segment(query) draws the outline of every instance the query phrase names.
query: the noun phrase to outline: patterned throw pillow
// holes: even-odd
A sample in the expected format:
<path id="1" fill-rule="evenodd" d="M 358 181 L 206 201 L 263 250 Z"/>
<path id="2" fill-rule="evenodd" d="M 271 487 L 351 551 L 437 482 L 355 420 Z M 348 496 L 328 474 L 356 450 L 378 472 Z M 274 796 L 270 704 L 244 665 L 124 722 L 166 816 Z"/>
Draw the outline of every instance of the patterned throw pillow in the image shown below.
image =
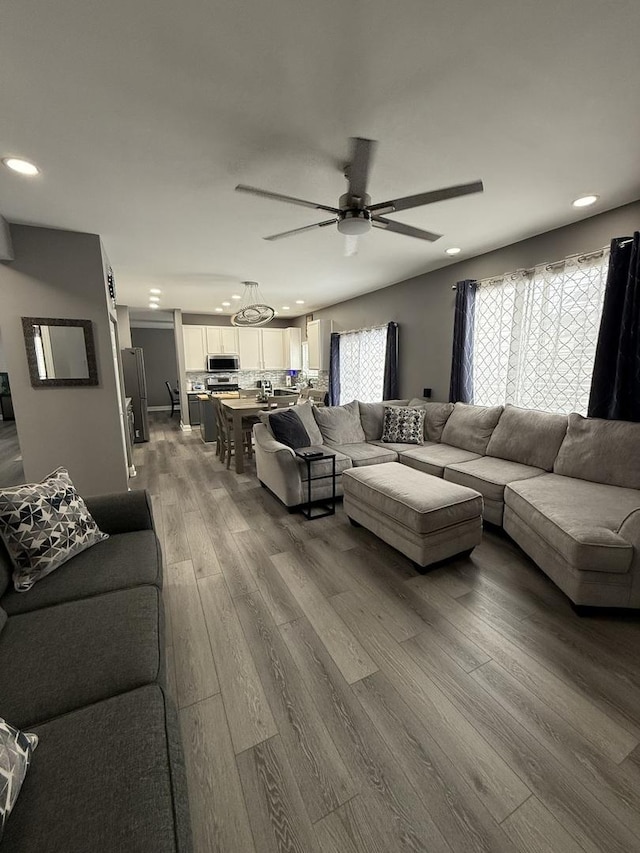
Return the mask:
<path id="1" fill-rule="evenodd" d="M 38 743 L 38 737 L 34 734 L 21 732 L 8 724 L 0 717 L 0 840 L 2 837 L 5 823 L 16 802 L 20 790 L 28 769 L 33 751 Z"/>
<path id="2" fill-rule="evenodd" d="M 382 442 L 393 443 L 423 444 L 425 410 L 412 407 L 389 406 L 385 408 Z"/>
<path id="3" fill-rule="evenodd" d="M 0 533 L 14 565 L 13 577 L 15 589 L 19 592 L 28 591 L 36 582 L 50 573 L 77 554 L 109 536 L 100 531 L 82 499 L 76 491 L 67 471 L 60 467 L 39 484 L 25 484 L 0 491 Z"/>

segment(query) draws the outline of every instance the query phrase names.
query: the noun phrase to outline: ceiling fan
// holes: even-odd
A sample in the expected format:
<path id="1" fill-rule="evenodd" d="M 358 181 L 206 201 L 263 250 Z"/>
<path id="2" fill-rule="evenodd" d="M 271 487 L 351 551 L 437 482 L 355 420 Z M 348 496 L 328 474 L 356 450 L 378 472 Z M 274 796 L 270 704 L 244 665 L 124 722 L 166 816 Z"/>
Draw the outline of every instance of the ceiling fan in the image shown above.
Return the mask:
<path id="1" fill-rule="evenodd" d="M 330 213 L 332 218 L 309 225 L 268 236 L 263 239 L 273 241 L 319 228 L 336 225 L 339 232 L 349 237 L 348 254 L 354 253 L 355 238 L 364 235 L 373 227 L 432 242 L 438 240 L 442 235 L 424 230 L 386 218 L 384 215 L 470 194 L 482 192 L 484 188 L 481 180 L 372 204 L 367 188 L 373 154 L 377 142 L 362 138 L 351 138 L 351 152 L 350 161 L 345 167 L 344 175 L 348 182 L 348 191 L 339 198 L 338 207 L 333 207 L 241 184 L 235 186 L 237 191 Z"/>

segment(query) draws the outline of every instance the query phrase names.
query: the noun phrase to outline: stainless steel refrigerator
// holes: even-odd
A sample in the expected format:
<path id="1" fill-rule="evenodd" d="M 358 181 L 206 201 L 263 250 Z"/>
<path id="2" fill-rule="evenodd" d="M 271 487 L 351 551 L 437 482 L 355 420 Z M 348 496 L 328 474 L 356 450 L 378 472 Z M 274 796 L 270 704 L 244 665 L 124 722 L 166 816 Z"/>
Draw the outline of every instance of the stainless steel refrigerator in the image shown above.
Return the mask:
<path id="1" fill-rule="evenodd" d="M 149 433 L 147 399 L 147 392 L 143 352 L 142 348 L 134 347 L 121 349 L 122 365 L 126 397 L 131 397 L 134 419 L 134 443 L 149 441 Z"/>

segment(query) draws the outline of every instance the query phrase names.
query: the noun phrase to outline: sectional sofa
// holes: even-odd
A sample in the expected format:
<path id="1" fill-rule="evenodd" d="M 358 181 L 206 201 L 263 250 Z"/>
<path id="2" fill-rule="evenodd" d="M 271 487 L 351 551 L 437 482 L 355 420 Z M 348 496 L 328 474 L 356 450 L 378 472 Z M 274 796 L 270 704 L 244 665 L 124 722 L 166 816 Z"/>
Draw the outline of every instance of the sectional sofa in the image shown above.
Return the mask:
<path id="1" fill-rule="evenodd" d="M 584 418 L 578 414 L 560 415 L 513 407 L 484 407 L 462 404 L 434 403 L 417 398 L 369 404 L 355 401 L 343 407 L 315 408 L 306 403 L 296 408 L 312 441 L 336 456 L 337 494 L 341 494 L 340 474 L 347 468 L 396 461 L 431 475 L 475 489 L 483 496 L 485 521 L 501 526 L 576 605 L 639 608 L 640 604 L 640 424 Z M 301 504 L 306 496 L 305 467 L 290 448 L 276 441 L 269 427 L 269 414 L 254 428 L 257 472 L 260 481 L 290 508 Z M 385 405 L 417 405 L 425 410 L 424 444 L 390 444 L 381 441 Z M 312 483 L 312 499 L 324 499 L 331 488 L 326 480 Z"/>
<path id="2" fill-rule="evenodd" d="M 161 556 L 147 494 L 139 491 L 85 500 L 94 520 L 110 537 L 76 556 L 25 593 L 16 593 L 11 586 L 11 566 L 4 546 L 0 546 L 0 715 L 13 725 L 39 735 L 39 743 L 17 801 L 7 821 L 0 847 L 2 853 L 43 853 L 47 851 L 114 853 L 187 853 L 192 849 L 181 743 L 175 711 L 165 692 Z"/>

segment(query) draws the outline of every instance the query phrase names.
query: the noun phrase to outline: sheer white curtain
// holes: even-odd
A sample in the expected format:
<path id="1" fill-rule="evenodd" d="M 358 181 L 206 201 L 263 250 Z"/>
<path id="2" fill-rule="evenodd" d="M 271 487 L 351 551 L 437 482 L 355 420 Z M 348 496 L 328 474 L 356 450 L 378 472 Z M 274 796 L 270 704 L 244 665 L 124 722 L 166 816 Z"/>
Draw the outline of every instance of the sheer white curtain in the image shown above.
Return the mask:
<path id="1" fill-rule="evenodd" d="M 558 264 L 543 265 L 495 280 L 479 283 L 476 293 L 474 340 L 474 402 L 480 405 L 513 404 L 531 408 L 567 413 L 573 411 L 586 414 L 608 267 L 609 250 L 593 256 L 572 257 Z"/>
<path id="2" fill-rule="evenodd" d="M 356 399 L 365 402 L 377 402 L 383 399 L 387 333 L 387 325 L 379 327 L 348 332 L 340 335 L 340 405 Z"/>

